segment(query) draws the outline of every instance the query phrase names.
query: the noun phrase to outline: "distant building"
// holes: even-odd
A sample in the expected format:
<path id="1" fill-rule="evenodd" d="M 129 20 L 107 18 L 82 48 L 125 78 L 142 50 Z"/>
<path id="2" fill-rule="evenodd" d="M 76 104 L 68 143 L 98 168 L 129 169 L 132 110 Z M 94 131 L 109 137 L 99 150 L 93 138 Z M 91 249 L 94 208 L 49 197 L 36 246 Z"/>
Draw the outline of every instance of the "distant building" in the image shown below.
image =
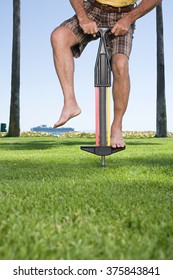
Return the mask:
<path id="1" fill-rule="evenodd" d="M 65 128 L 66 127 L 57 128 L 47 127 L 46 125 L 42 125 L 40 126 L 39 126 L 31 128 L 31 131 L 34 132 L 41 132 L 48 133 L 54 135 L 58 135 L 64 133 L 73 132 L 74 130 L 74 128 L 67 127 Z"/>

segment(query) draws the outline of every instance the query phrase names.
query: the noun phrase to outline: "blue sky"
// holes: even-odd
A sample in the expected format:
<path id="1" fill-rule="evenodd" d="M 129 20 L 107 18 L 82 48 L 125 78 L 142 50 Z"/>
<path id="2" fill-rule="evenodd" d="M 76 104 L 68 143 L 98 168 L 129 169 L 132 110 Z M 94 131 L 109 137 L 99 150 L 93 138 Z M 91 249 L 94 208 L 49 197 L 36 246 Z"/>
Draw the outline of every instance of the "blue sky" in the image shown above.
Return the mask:
<path id="1" fill-rule="evenodd" d="M 52 126 L 59 116 L 63 103 L 63 99 L 60 86 L 55 73 L 50 42 L 50 35 L 54 28 L 58 26 L 62 21 L 69 17 L 74 13 L 68 0 L 59 1 L 55 0 L 21 0 L 21 86 L 20 90 L 21 102 L 21 131 L 28 131 L 31 127 L 45 124 L 48 126 Z M 156 57 L 155 10 L 137 21 L 130 63 L 131 89 L 129 104 L 124 120 L 123 130 L 130 131 L 139 130 L 137 131 L 150 130 L 155 131 L 156 127 Z M 81 58 L 76 60 L 75 79 L 76 96 L 79 104 L 82 110 L 82 114 L 68 122 L 64 127 L 73 127 L 77 130 L 84 131 L 94 130 L 95 124 L 95 114 L 94 110 L 95 102 L 95 90 L 93 84 L 93 72 L 99 41 L 89 44 Z M 8 127 L 9 119 L 9 112 L 11 88 L 11 63 L 12 41 L 12 0 L 0 0 L 0 32 L 1 36 L 0 51 L 0 123 L 5 122 Z M 163 2 L 165 50 L 166 97 L 167 107 L 168 131 L 173 131 L 173 90 L 171 78 L 171 73 L 173 73 L 173 58 L 172 54 L 173 38 L 170 32 L 173 25 L 172 15 L 173 7 L 173 1 L 169 0 Z"/>

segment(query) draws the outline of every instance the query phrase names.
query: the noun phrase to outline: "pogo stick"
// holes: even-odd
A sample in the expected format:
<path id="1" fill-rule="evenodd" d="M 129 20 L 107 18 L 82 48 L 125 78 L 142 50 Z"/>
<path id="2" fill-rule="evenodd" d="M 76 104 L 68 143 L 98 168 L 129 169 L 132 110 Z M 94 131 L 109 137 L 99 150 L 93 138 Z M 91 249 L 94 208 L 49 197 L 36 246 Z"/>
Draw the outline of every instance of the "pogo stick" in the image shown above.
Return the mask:
<path id="1" fill-rule="evenodd" d="M 81 149 L 96 155 L 101 156 L 101 166 L 104 167 L 106 166 L 106 162 L 105 157 L 114 153 L 121 151 L 125 149 L 125 147 L 117 148 L 112 148 L 110 145 L 110 98 L 111 76 L 111 69 L 109 56 L 106 44 L 105 36 L 108 31 L 111 31 L 107 28 L 99 28 L 100 37 L 100 41 L 96 61 L 94 71 L 94 75 L 95 97 L 95 124 L 96 142 L 96 146 L 81 146 Z"/>

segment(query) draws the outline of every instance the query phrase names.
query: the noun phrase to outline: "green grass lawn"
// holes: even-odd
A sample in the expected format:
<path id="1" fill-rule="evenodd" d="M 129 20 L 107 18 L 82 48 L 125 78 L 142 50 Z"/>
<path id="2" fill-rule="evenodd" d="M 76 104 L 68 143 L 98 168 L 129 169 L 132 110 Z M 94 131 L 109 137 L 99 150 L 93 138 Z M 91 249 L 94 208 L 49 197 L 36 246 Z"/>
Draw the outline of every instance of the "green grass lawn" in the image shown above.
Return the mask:
<path id="1" fill-rule="evenodd" d="M 80 138 L 32 137 L 10 138 L 0 137 L 0 259 L 79 259 L 173 259 L 173 138 L 160 138 L 126 139 L 126 150 L 106 158 L 107 168 L 100 168 L 100 157 L 79 150 L 81 145 L 94 145 L 94 139 Z"/>

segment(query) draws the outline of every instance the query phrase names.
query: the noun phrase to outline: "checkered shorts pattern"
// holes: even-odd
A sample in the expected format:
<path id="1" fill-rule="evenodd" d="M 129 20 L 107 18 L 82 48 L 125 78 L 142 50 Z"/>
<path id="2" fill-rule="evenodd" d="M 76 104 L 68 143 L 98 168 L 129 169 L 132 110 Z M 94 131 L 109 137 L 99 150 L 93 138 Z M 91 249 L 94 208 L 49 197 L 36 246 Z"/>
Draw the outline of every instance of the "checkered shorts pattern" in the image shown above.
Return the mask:
<path id="1" fill-rule="evenodd" d="M 133 35 L 135 27 L 134 23 L 127 34 L 122 36 L 115 36 L 112 34 L 107 33 L 106 36 L 106 40 L 108 51 L 110 55 L 111 56 L 117 53 L 121 53 L 127 55 L 128 59 L 129 57 L 131 52 Z M 91 2 L 95 0 L 90 0 L 90 3 L 89 1 L 85 1 L 84 3 L 84 7 L 87 14 L 89 18 L 95 21 L 99 27 L 113 28 L 114 24 L 126 13 L 109 13 L 105 12 L 98 8 L 93 6 Z M 89 34 L 85 34 L 80 26 L 76 15 L 74 15 L 74 16 L 67 20 L 62 23 L 61 26 L 65 26 L 71 29 L 72 31 L 77 37 L 79 43 L 76 45 L 72 47 L 72 52 L 74 57 L 76 58 L 80 57 L 80 56 L 84 49 L 90 41 L 98 39 L 100 37 L 93 37 L 93 36 Z"/>

